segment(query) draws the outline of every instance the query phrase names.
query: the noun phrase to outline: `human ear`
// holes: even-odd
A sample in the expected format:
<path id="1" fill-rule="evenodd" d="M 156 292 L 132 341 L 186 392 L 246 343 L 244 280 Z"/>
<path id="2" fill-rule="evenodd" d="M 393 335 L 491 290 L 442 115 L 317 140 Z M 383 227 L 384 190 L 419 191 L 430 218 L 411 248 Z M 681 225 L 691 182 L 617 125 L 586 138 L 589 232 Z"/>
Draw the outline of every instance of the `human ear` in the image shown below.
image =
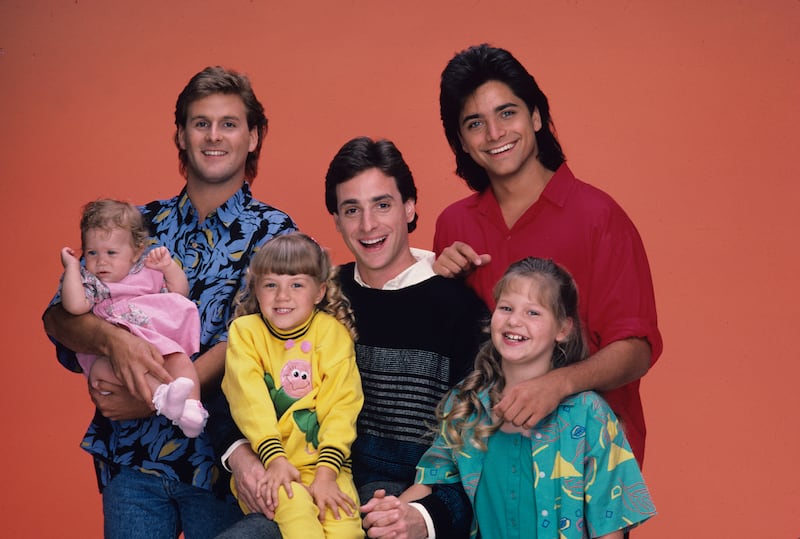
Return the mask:
<path id="1" fill-rule="evenodd" d="M 569 338 L 572 333 L 574 325 L 574 322 L 572 318 L 566 318 L 561 324 L 559 331 L 556 336 L 556 342 L 562 343 Z"/>
<path id="2" fill-rule="evenodd" d="M 540 131 L 542 127 L 542 122 L 540 113 L 538 107 L 535 107 L 531 115 L 531 119 L 534 130 L 534 132 Z"/>
<path id="3" fill-rule="evenodd" d="M 186 149 L 185 136 L 185 129 L 182 125 L 177 128 L 177 137 L 179 144 L 180 149 L 185 151 Z"/>
<path id="4" fill-rule="evenodd" d="M 259 137 L 257 126 L 250 129 L 249 134 L 250 141 L 249 148 L 248 152 L 253 152 L 256 148 L 258 143 Z"/>
<path id="5" fill-rule="evenodd" d="M 404 209 L 405 209 L 407 224 L 413 221 L 415 213 L 415 200 L 410 198 L 404 202 Z"/>
<path id="6" fill-rule="evenodd" d="M 326 283 L 322 283 L 319 285 L 319 289 L 316 298 L 315 296 L 314 304 L 317 305 L 322 301 L 326 294 L 327 290 L 327 285 Z"/>

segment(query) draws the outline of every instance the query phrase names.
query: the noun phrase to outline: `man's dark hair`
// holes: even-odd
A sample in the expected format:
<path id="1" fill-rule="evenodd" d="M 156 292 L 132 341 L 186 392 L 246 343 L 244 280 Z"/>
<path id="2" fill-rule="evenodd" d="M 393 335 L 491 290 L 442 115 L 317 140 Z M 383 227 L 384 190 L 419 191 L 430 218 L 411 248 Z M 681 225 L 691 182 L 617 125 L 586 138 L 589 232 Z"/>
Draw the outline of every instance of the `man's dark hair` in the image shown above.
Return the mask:
<path id="1" fill-rule="evenodd" d="M 249 131 L 256 127 L 258 139 L 256 148 L 248 154 L 245 167 L 245 178 L 251 182 L 256 177 L 259 157 L 263 141 L 266 134 L 268 121 L 265 115 L 263 107 L 254 94 L 249 79 L 244 74 L 218 66 L 206 68 L 192 77 L 177 99 L 175 110 L 175 122 L 176 128 L 186 128 L 188 109 L 193 102 L 206 97 L 217 94 L 238 95 L 242 100 L 245 107 Z M 177 129 L 174 139 L 179 151 L 179 169 L 182 175 L 186 178 L 187 154 L 181 147 Z"/>
<path id="2" fill-rule="evenodd" d="M 496 81 L 506 84 L 514 94 L 525 102 L 529 114 L 538 109 L 543 127 L 535 134 L 538 150 L 537 159 L 548 169 L 555 171 L 566 159 L 555 134 L 555 130 L 550 114 L 548 100 L 530 73 L 506 50 L 482 44 L 461 51 L 452 58 L 442 73 L 440 91 L 440 113 L 447 140 L 456 158 L 456 174 L 465 180 L 470 188 L 479 192 L 484 191 L 490 184 L 487 172 L 464 151 L 459 137 L 460 117 L 466 99 L 487 81 Z"/>
<path id="3" fill-rule="evenodd" d="M 401 153 L 391 141 L 383 139 L 375 141 L 368 137 L 357 137 L 344 144 L 331 161 L 325 180 L 325 201 L 327 209 L 331 215 L 338 213 L 338 203 L 336 189 L 337 185 L 346 182 L 364 171 L 374 168 L 378 169 L 385 175 L 394 179 L 403 202 L 417 199 L 417 191 L 412 174 Z M 410 233 L 416 228 L 418 216 L 415 212 L 413 220 L 407 224 Z"/>

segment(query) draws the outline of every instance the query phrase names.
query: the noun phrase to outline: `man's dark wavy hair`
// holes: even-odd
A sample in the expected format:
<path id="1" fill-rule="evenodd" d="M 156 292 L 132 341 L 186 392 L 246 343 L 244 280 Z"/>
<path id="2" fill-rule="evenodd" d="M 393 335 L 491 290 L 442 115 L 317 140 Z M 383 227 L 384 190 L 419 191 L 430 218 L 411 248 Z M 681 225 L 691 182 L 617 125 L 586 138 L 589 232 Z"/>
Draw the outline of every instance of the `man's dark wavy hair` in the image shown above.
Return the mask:
<path id="1" fill-rule="evenodd" d="M 456 158 L 456 174 L 465 180 L 470 188 L 481 193 L 490 185 L 488 174 L 463 150 L 459 134 L 460 123 L 459 119 L 466 99 L 487 81 L 497 81 L 506 84 L 516 96 L 523 100 L 527 106 L 529 114 L 538 109 L 543 126 L 536 134 L 538 150 L 537 159 L 548 169 L 554 171 L 566 160 L 556 136 L 547 98 L 533 77 L 512 54 L 503 49 L 482 44 L 470 47 L 456 54 L 450 61 L 442 73 L 440 91 L 440 113 L 447 140 Z"/>

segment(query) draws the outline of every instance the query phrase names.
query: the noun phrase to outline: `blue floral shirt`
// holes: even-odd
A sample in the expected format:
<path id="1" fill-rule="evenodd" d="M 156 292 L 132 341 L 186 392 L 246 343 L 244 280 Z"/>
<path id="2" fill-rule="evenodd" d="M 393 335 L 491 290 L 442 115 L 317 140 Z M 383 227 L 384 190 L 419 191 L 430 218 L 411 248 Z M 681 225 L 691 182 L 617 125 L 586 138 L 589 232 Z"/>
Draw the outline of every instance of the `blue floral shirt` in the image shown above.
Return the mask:
<path id="1" fill-rule="evenodd" d="M 530 437 L 530 453 L 519 460 L 519 465 L 528 466 L 535 509 L 535 529 L 530 529 L 528 537 L 561 539 L 595 537 L 633 526 L 646 520 L 655 514 L 655 509 L 633 454 L 616 417 L 602 397 L 593 392 L 584 392 L 566 398 L 556 410 L 525 434 Z M 487 472 L 487 461 L 493 458 L 469 443 L 470 432 L 465 433 L 466 442 L 459 452 L 451 450 L 441 432 L 432 446 L 423 456 L 417 467 L 416 483 L 431 484 L 462 482 L 475 511 L 471 537 L 480 536 L 481 504 L 476 504 L 476 494 L 481 491 L 480 482 L 493 480 Z M 479 394 L 482 406 L 479 414 L 481 423 L 490 423 L 491 405 L 487 390 Z M 491 536 L 509 537 L 509 533 L 494 529 Z M 453 399 L 450 395 L 445 405 L 445 414 L 452 409 Z"/>
<path id="2" fill-rule="evenodd" d="M 242 188 L 201 223 L 184 189 L 179 195 L 171 199 L 152 202 L 140 208 L 150 225 L 151 246 L 165 246 L 184 269 L 190 285 L 189 298 L 198 305 L 201 322 L 200 355 L 227 337 L 227 326 L 235 294 L 243 286 L 245 273 L 252 255 L 262 244 L 274 236 L 296 230 L 296 225 L 288 215 L 253 198 L 248 184 L 244 183 Z M 229 481 L 221 476 L 207 431 L 194 439 L 187 438 L 163 416 L 153 416 L 140 420 L 110 421 L 97 412 L 81 444 L 82 448 L 94 456 L 99 486 L 101 490 L 122 466 L 160 475 L 225 495 Z M 58 360 L 68 369 L 80 372 L 73 352 L 56 342 Z M 206 403 L 213 415 L 213 407 Z M 53 302 L 61 301 L 57 295 Z"/>

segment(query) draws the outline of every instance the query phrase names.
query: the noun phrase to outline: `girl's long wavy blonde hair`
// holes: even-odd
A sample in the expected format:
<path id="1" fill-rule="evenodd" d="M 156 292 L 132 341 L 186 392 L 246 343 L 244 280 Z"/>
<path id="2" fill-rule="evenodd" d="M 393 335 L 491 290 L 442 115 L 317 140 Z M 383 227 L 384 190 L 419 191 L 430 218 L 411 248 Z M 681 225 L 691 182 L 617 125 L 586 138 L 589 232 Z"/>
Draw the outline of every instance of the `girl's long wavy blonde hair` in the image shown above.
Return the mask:
<path id="1" fill-rule="evenodd" d="M 318 283 L 326 285 L 326 294 L 316 308 L 333 316 L 347 328 L 355 341 L 357 337 L 354 324 L 354 318 L 350 303 L 343 293 L 337 279 L 338 268 L 333 266 L 327 252 L 311 237 L 298 231 L 278 236 L 268 241 L 254 254 L 246 275 L 246 286 L 237 295 L 235 301 L 234 318 L 260 312 L 255 288 L 262 277 L 267 274 L 290 275 L 308 275 Z"/>
<path id="2" fill-rule="evenodd" d="M 454 451 L 458 451 L 468 442 L 482 451 L 487 450 L 486 441 L 500 426 L 502 422 L 495 420 L 487 423 L 482 416 L 483 407 L 479 398 L 481 392 L 488 390 L 492 408 L 499 402 L 505 385 L 505 380 L 501 366 L 501 356 L 490 339 L 480 348 L 475 361 L 474 370 L 441 401 L 436 410 L 437 419 L 447 443 Z M 510 265 L 495 287 L 493 293 L 495 301 L 518 279 L 535 279 L 540 285 L 543 305 L 549 306 L 558 321 L 570 319 L 573 323 L 571 333 L 554 347 L 552 361 L 553 368 L 559 368 L 582 360 L 589 355 L 579 316 L 577 287 L 570 274 L 550 259 L 528 257 Z M 449 412 L 445 414 L 444 408 L 447 401 L 452 403 Z M 464 439 L 467 432 L 471 432 L 470 438 Z"/>

